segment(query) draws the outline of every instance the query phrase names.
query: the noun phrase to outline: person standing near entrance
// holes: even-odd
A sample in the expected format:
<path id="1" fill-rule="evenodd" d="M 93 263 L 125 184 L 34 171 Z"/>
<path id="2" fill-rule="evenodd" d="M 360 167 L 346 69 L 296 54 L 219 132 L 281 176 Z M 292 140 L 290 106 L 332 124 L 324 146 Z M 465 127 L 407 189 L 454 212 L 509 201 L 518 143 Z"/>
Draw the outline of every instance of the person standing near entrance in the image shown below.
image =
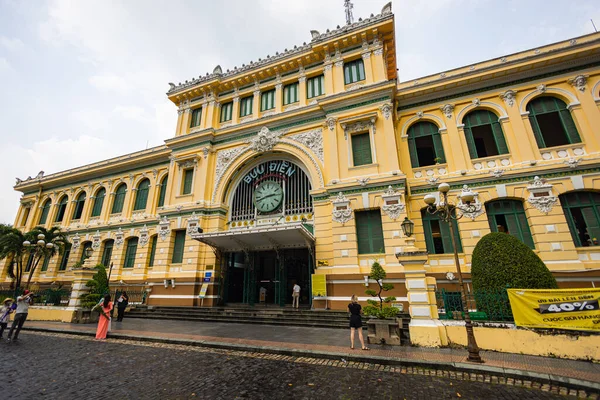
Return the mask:
<path id="1" fill-rule="evenodd" d="M 293 307 L 297 309 L 299 308 L 299 301 L 301 288 L 296 282 L 293 287 L 293 291 L 292 295 L 293 299 Z"/>
<path id="2" fill-rule="evenodd" d="M 128 296 L 127 294 L 124 290 L 119 297 L 117 301 L 117 322 L 121 322 L 123 319 L 125 310 L 128 304 Z"/>
<path id="3" fill-rule="evenodd" d="M 362 308 L 360 304 L 358 304 L 358 299 L 356 295 L 352 295 L 351 299 L 351 303 L 348 305 L 348 309 L 351 315 L 350 318 L 350 324 L 351 332 L 350 336 L 351 342 L 351 349 L 354 349 L 354 344 L 355 330 L 358 330 L 358 334 L 361 345 L 363 350 L 369 350 L 369 348 L 365 346 L 363 336 L 362 329 L 362 325 L 361 312 Z"/>
<path id="4" fill-rule="evenodd" d="M 25 290 L 22 296 L 17 296 L 17 307 L 15 311 L 15 316 L 10 330 L 8 335 L 7 342 L 16 341 L 18 340 L 18 336 L 26 319 L 27 319 L 29 306 L 33 304 L 32 294 L 29 290 Z M 13 336 L 13 331 L 14 333 L 14 339 Z"/>

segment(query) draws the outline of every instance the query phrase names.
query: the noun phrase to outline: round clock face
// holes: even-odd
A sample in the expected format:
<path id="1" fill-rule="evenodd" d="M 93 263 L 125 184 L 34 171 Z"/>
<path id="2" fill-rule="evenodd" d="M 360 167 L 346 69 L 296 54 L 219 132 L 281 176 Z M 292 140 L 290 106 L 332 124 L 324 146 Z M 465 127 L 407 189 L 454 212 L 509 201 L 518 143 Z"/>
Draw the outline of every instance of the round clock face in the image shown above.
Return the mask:
<path id="1" fill-rule="evenodd" d="M 281 187 L 277 182 L 269 181 L 261 182 L 254 192 L 254 201 L 255 205 L 259 211 L 264 213 L 271 212 L 277 209 L 283 200 L 283 191 Z"/>

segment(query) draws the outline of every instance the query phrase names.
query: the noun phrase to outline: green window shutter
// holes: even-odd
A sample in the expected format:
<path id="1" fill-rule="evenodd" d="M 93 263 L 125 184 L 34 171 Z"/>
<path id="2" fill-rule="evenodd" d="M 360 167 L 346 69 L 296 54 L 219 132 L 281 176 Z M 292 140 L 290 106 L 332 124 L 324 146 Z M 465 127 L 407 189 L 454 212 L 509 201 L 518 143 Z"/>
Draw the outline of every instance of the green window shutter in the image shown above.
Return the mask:
<path id="1" fill-rule="evenodd" d="M 414 168 L 418 168 L 420 166 L 419 163 L 415 138 L 409 136 L 408 140 L 409 152 L 411 162 L 411 166 Z"/>
<path id="2" fill-rule="evenodd" d="M 150 183 L 148 179 L 144 179 L 138 186 L 134 208 L 134 210 L 142 210 L 146 209 L 148 195 Z"/>
<path id="3" fill-rule="evenodd" d="M 386 251 L 385 250 L 382 225 L 381 220 L 381 214 L 379 210 L 372 210 L 368 211 L 363 211 L 355 212 L 358 254 L 372 254 Z"/>
<path id="4" fill-rule="evenodd" d="M 160 207 L 164 206 L 166 190 L 168 181 L 168 176 L 164 178 L 160 186 L 159 197 L 158 203 L 158 207 Z"/>
<path id="5" fill-rule="evenodd" d="M 224 122 L 229 121 L 232 119 L 232 114 L 233 102 L 229 102 L 224 104 L 221 106 L 221 111 L 220 122 Z"/>
<path id="6" fill-rule="evenodd" d="M 538 146 L 538 148 L 545 148 L 546 146 L 539 125 L 535 116 L 530 113 L 529 118 L 530 123 Z"/>
<path id="7" fill-rule="evenodd" d="M 364 64 L 362 59 L 358 59 L 344 64 L 344 73 L 345 85 L 350 84 L 359 81 L 366 79 L 365 78 Z"/>
<path id="8" fill-rule="evenodd" d="M 194 170 L 190 168 L 191 169 L 188 169 L 184 170 L 183 179 L 183 183 L 182 194 L 190 194 L 192 191 L 192 185 Z"/>
<path id="9" fill-rule="evenodd" d="M 82 215 L 85 203 L 86 194 L 83 191 L 77 198 L 73 214 L 73 219 L 76 220 L 80 219 Z"/>
<path id="10" fill-rule="evenodd" d="M 440 230 L 445 254 L 454 252 L 450 230 L 448 223 L 440 220 L 439 225 L 440 223 Z M 459 232 L 458 225 L 457 221 L 453 221 L 453 227 L 454 235 L 457 246 L 457 251 L 462 253 L 462 245 Z"/>
<path id="11" fill-rule="evenodd" d="M 370 133 L 364 133 L 362 134 L 352 135 L 351 138 L 352 144 L 353 162 L 354 166 L 366 165 L 372 163 L 372 158 L 370 140 Z"/>
<path id="12" fill-rule="evenodd" d="M 134 238 L 130 238 L 127 243 L 127 248 L 125 257 L 124 268 L 133 268 L 135 265 L 136 252 L 137 252 L 138 239 L 139 238 L 135 237 Z"/>
<path id="13" fill-rule="evenodd" d="M 436 158 L 440 159 L 439 163 L 444 163 L 446 162 L 441 136 L 438 131 L 432 135 L 434 145 L 434 149 L 436 154 Z"/>
<path id="14" fill-rule="evenodd" d="M 319 96 L 324 94 L 324 75 L 320 75 L 315 77 L 307 79 L 307 98 L 311 98 Z"/>
<path id="15" fill-rule="evenodd" d="M 344 65 L 344 81 L 346 85 L 352 83 L 351 69 L 351 65 L 352 64 L 348 63 Z"/>
<path id="16" fill-rule="evenodd" d="M 190 127 L 196 127 L 200 125 L 201 121 L 202 108 L 197 108 L 192 111 L 192 114 Z"/>
<path id="17" fill-rule="evenodd" d="M 497 148 L 500 155 L 509 153 L 508 146 L 507 146 L 502 127 L 500 122 L 492 122 L 491 127 L 492 125 L 492 130 Z"/>
<path id="18" fill-rule="evenodd" d="M 523 242 L 534 250 L 535 246 L 533 239 L 527 219 L 521 204 L 521 212 L 517 213 L 517 218 L 522 237 Z"/>
<path id="19" fill-rule="evenodd" d="M 561 201 L 563 208 L 563 212 L 567 221 L 568 226 L 574 243 L 576 247 L 581 247 L 582 244 L 577 232 L 577 228 L 572 213 L 571 209 L 564 204 L 564 200 L 561 196 Z"/>
<path id="20" fill-rule="evenodd" d="M 265 111 L 271 109 L 275 107 L 275 89 L 273 89 L 262 93 L 261 98 L 261 111 Z"/>
<path id="21" fill-rule="evenodd" d="M 66 209 L 67 202 L 68 200 L 66 196 L 64 196 L 61 200 L 58 205 L 57 212 L 55 220 L 55 222 L 60 222 L 63 220 Z"/>
<path id="22" fill-rule="evenodd" d="M 582 142 L 576 126 L 573 120 L 571 113 L 568 109 L 564 108 L 559 111 L 559 114 L 563 124 L 563 128 L 565 129 L 570 144 L 578 143 Z"/>
<path id="23" fill-rule="evenodd" d="M 102 256 L 101 262 L 105 267 L 109 267 L 112 255 L 113 246 L 114 244 L 114 239 L 113 241 L 112 239 L 105 242 L 104 248 Z"/>
<path id="24" fill-rule="evenodd" d="M 105 198 L 105 194 L 106 192 L 104 188 L 101 188 L 97 193 L 95 197 L 94 203 L 91 216 L 94 217 L 100 216 L 102 211 L 103 203 Z"/>
<path id="25" fill-rule="evenodd" d="M 464 129 L 465 137 L 471 159 L 474 159 L 479 158 L 477 152 L 471 128 L 466 126 L 466 123 Z"/>
<path id="26" fill-rule="evenodd" d="M 284 105 L 286 105 L 294 103 L 298 101 L 298 83 L 295 83 L 287 85 L 284 88 Z"/>
<path id="27" fill-rule="evenodd" d="M 251 95 L 250 97 L 246 97 L 240 100 L 240 108 L 239 113 L 240 117 L 242 117 L 253 114 L 252 113 L 252 104 L 253 98 Z"/>
<path id="28" fill-rule="evenodd" d="M 25 272 L 29 272 L 31 269 L 33 263 L 34 257 L 34 253 L 30 253 L 26 264 Z"/>
<path id="29" fill-rule="evenodd" d="M 422 217 L 426 246 L 427 251 L 431 254 L 435 254 L 435 246 L 433 240 L 433 233 L 431 227 L 431 215 L 427 214 L 426 210 L 421 210 Z"/>
<path id="30" fill-rule="evenodd" d="M 59 268 L 59 271 L 63 271 L 66 270 L 68 262 L 70 255 L 71 248 L 71 244 L 67 244 L 65 247 Z"/>
<path id="31" fill-rule="evenodd" d="M 126 193 L 126 186 L 125 184 L 121 184 L 117 189 L 114 196 L 114 201 L 113 206 L 111 212 L 113 214 L 117 213 L 121 213 L 123 210 L 124 201 Z"/>
<path id="32" fill-rule="evenodd" d="M 43 225 L 46 223 L 49 212 L 51 206 L 51 202 L 52 201 L 48 200 L 44 203 L 42 210 L 41 217 L 40 215 L 39 225 Z"/>
<path id="33" fill-rule="evenodd" d="M 365 76 L 364 63 L 362 59 L 360 59 L 356 61 L 357 75 L 357 81 L 360 81 L 365 80 Z"/>
<path id="34" fill-rule="evenodd" d="M 590 238 L 594 242 L 600 240 L 600 210 L 598 206 L 594 207 L 587 207 L 581 208 L 581 212 L 584 220 L 587 227 L 587 232 Z"/>
<path id="35" fill-rule="evenodd" d="M 314 90 L 314 78 L 309 78 L 306 83 L 307 94 L 307 98 L 311 99 L 309 98 L 315 97 Z"/>
<path id="36" fill-rule="evenodd" d="M 43 272 L 48 270 L 49 263 L 50 261 L 50 257 L 46 256 L 45 255 L 44 260 L 41 269 L 42 273 Z"/>
<path id="37" fill-rule="evenodd" d="M 154 235 L 151 239 L 150 255 L 149 262 L 149 267 L 153 267 L 155 258 L 157 243 L 157 235 Z"/>
<path id="38" fill-rule="evenodd" d="M 186 230 L 179 230 L 181 231 L 176 231 L 175 238 L 173 253 L 172 259 L 172 263 L 182 263 L 183 259 L 183 255 L 185 246 L 185 242 Z"/>

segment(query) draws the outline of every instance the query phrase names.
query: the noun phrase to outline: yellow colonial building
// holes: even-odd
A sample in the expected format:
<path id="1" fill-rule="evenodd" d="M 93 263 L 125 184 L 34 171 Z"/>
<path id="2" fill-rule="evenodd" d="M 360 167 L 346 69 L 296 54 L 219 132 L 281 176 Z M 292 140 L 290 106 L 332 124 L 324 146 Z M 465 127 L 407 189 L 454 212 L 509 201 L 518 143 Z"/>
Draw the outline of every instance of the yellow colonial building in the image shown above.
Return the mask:
<path id="1" fill-rule="evenodd" d="M 591 287 L 600 282 L 600 34 L 593 34 L 404 82 L 397 75 L 395 32 L 391 5 L 386 5 L 380 14 L 322 33 L 313 30 L 309 42 L 225 71 L 219 65 L 210 73 L 170 87 L 167 95 L 177 108 L 178 118 L 174 134 L 161 146 L 57 173 L 19 180 L 14 189 L 24 193 L 14 225 L 20 229 L 58 226 L 68 233 L 72 247 L 39 268 L 32 280 L 43 286 L 57 281 L 68 285 L 73 279 L 72 266 L 84 259 L 85 248 L 94 250 L 86 265 L 112 265 L 112 285 L 148 289 L 148 305 L 289 304 L 294 283 L 301 285 L 301 304 L 344 309 L 354 292 L 363 300 L 370 266 L 376 259 L 385 267 L 399 302 L 408 303 L 407 273 L 424 278 L 422 289 L 431 281 L 442 287 L 455 286 L 453 250 L 447 225 L 424 211 L 424 195 L 436 194 L 439 182 L 451 184 L 450 198 L 461 210 L 460 194 L 469 189 L 476 195 L 475 207 L 463 214 L 456 227 L 459 256 L 468 284 L 471 254 L 479 238 L 494 230 L 517 236 L 540 256 L 563 287 Z M 327 294 L 313 300 L 309 294 L 313 274 L 326 276 Z M 406 238 L 400 225 L 406 216 L 415 223 L 413 238 Z M 416 249 L 427 254 L 417 263 L 408 251 Z M 0 278 L 6 288 L 11 283 L 4 268 Z M 209 285 L 205 296 L 198 298 L 204 281 Z"/>

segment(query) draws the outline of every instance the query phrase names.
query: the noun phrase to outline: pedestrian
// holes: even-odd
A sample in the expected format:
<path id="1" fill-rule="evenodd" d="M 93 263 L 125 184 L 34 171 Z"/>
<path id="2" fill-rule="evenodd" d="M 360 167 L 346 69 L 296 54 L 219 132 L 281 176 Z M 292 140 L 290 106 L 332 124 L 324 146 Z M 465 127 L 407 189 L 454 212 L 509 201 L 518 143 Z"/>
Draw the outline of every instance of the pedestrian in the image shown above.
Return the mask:
<path id="1" fill-rule="evenodd" d="M 15 312 L 15 316 L 8 335 L 7 342 L 16 341 L 18 340 L 18 336 L 26 319 L 27 319 L 29 306 L 33 304 L 32 294 L 29 290 L 25 290 L 23 295 L 17 297 L 17 306 Z M 14 339 L 13 336 L 13 331 L 14 333 Z"/>
<path id="2" fill-rule="evenodd" d="M 119 297 L 117 301 L 117 321 L 120 322 L 123 320 L 124 313 L 126 308 L 128 304 L 128 296 L 126 292 L 127 291 L 123 291 Z"/>
<path id="3" fill-rule="evenodd" d="M 355 330 L 358 330 L 358 334 L 361 345 L 363 350 L 369 350 L 369 348 L 365 346 L 363 337 L 362 328 L 362 321 L 361 316 L 362 308 L 360 304 L 358 303 L 358 299 L 356 295 L 352 295 L 351 299 L 351 303 L 347 306 L 350 313 L 350 327 L 351 331 L 350 335 L 351 343 L 351 349 L 354 349 L 354 344 Z"/>
<path id="4" fill-rule="evenodd" d="M 301 287 L 296 283 L 295 283 L 293 287 L 293 291 L 292 295 L 293 299 L 293 307 L 297 309 L 299 308 L 299 303 Z"/>
<path id="5" fill-rule="evenodd" d="M 10 314 L 15 310 L 12 306 L 13 300 L 12 298 L 7 298 L 3 301 L 3 305 L 0 311 L 0 339 L 2 338 L 4 330 L 6 329 L 9 319 Z"/>
<path id="6" fill-rule="evenodd" d="M 96 336 L 96 340 L 105 340 L 108 332 L 110 328 L 111 319 L 110 314 L 113 308 L 113 303 L 111 302 L 111 298 L 110 294 L 106 294 L 102 302 L 98 304 L 95 308 L 99 308 L 100 315 L 98 323 L 97 331 Z"/>

